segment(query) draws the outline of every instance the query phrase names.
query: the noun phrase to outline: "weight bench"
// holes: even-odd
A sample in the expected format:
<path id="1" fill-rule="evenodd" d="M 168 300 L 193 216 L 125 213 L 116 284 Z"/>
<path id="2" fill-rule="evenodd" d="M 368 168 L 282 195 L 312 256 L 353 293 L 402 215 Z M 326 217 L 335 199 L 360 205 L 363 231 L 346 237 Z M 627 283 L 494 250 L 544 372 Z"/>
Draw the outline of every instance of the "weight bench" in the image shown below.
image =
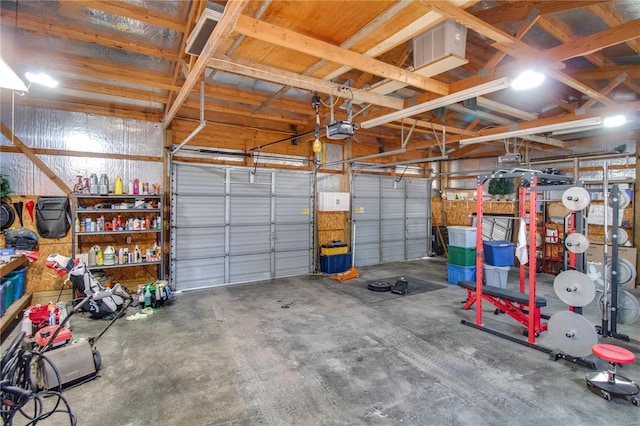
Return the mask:
<path id="1" fill-rule="evenodd" d="M 528 294 L 492 286 L 483 285 L 482 290 L 482 297 L 494 305 L 500 310 L 513 318 L 524 326 L 528 328 L 529 322 L 529 314 L 528 310 L 529 298 Z M 465 305 L 461 308 L 467 310 L 477 301 L 476 282 L 464 281 L 458 281 L 458 286 L 467 290 L 467 299 Z M 547 300 L 541 297 L 536 297 L 534 313 L 534 329 L 537 334 L 547 329 L 547 324 L 541 324 L 541 317 L 540 308 L 547 305 Z"/>

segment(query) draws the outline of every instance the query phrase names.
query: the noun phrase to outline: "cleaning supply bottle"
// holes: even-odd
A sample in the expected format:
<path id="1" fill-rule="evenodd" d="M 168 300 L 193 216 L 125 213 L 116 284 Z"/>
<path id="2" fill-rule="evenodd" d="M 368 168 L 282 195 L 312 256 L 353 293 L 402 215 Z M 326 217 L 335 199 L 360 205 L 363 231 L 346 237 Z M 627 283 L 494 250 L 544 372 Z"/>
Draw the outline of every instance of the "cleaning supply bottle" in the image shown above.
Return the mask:
<path id="1" fill-rule="evenodd" d="M 131 195 L 134 193 L 134 189 L 133 182 L 130 180 L 128 184 L 128 194 Z"/>
<path id="2" fill-rule="evenodd" d="M 116 264 L 115 257 L 115 250 L 113 246 L 112 245 L 108 245 L 103 254 L 104 258 L 104 265 L 106 266 L 111 265 L 115 265 Z"/>
<path id="3" fill-rule="evenodd" d="M 140 263 L 141 259 L 141 253 L 137 244 L 136 243 L 134 250 L 134 262 L 136 263 Z"/>
<path id="4" fill-rule="evenodd" d="M 140 183 L 139 179 L 134 179 L 133 184 L 133 193 L 134 195 L 138 195 L 140 192 L 140 187 L 139 189 Z"/>
<path id="5" fill-rule="evenodd" d="M 109 191 L 109 182 L 108 178 L 106 174 L 101 174 L 101 176 L 99 182 L 99 191 L 100 195 L 108 195 Z"/>
<path id="6" fill-rule="evenodd" d="M 27 338 L 32 337 L 33 333 L 33 325 L 30 316 L 31 309 L 26 309 L 23 314 L 23 318 L 21 322 L 21 331 L 25 333 L 25 338 Z"/>
<path id="7" fill-rule="evenodd" d="M 137 288 L 137 298 L 140 308 L 144 308 L 145 297 L 144 294 L 144 289 L 142 285 L 139 285 Z"/>
<path id="8" fill-rule="evenodd" d="M 123 194 L 123 184 L 122 180 L 120 176 L 116 176 L 115 182 L 114 193 L 114 194 L 119 195 Z"/>
<path id="9" fill-rule="evenodd" d="M 95 246 L 92 246 L 88 254 L 88 266 L 96 266 L 96 253 Z"/>
<path id="10" fill-rule="evenodd" d="M 55 325 L 56 323 L 56 308 L 54 304 L 50 301 L 48 305 L 48 312 L 49 314 L 48 325 Z"/>
<path id="11" fill-rule="evenodd" d="M 104 259 L 103 252 L 100 246 L 96 245 L 96 266 L 103 266 L 104 264 Z"/>
<path id="12" fill-rule="evenodd" d="M 151 307 L 151 295 L 148 284 L 145 288 L 144 299 L 145 308 L 146 307 Z"/>
<path id="13" fill-rule="evenodd" d="M 59 311 L 59 324 L 63 324 L 68 315 L 67 306 L 68 305 L 64 302 L 59 302 L 55 304 Z M 71 321 L 67 320 L 65 325 L 65 328 L 71 328 L 70 322 Z"/>
<path id="14" fill-rule="evenodd" d="M 94 172 L 90 175 L 89 186 L 89 193 L 92 195 L 98 195 L 99 191 L 98 180 L 97 176 Z"/>

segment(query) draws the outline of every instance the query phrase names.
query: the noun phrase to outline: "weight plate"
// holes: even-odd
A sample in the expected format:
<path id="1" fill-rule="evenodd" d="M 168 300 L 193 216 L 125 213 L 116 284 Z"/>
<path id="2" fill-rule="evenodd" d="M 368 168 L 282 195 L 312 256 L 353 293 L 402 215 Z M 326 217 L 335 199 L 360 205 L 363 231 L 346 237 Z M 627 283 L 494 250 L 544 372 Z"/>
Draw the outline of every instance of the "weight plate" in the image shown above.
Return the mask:
<path id="1" fill-rule="evenodd" d="M 570 210 L 574 211 L 578 211 L 583 209 L 589 205 L 590 199 L 589 194 L 584 188 L 580 187 L 571 187 L 564 191 L 562 198 L 563 205 Z"/>
<path id="2" fill-rule="evenodd" d="M 390 291 L 392 286 L 393 285 L 387 282 L 377 281 L 373 281 L 368 284 L 368 289 L 373 291 L 382 292 Z"/>
<path id="3" fill-rule="evenodd" d="M 636 271 L 632 263 L 627 260 L 623 258 L 619 258 L 618 261 L 619 268 L 618 271 L 618 283 L 621 285 L 625 284 L 629 282 L 635 282 L 636 276 Z M 607 270 L 608 282 L 611 282 L 612 278 L 613 260 L 609 259 L 607 262 Z"/>
<path id="4" fill-rule="evenodd" d="M 623 190 L 622 190 L 618 192 L 619 204 L 619 209 L 623 209 L 629 206 L 630 202 L 630 198 L 628 194 Z M 608 202 L 609 206 L 612 207 L 613 205 L 613 197 L 610 196 Z"/>
<path id="5" fill-rule="evenodd" d="M 598 343 L 598 335 L 593 325 L 583 316 L 570 311 L 562 311 L 553 314 L 548 322 L 548 327 L 549 337 L 555 347 L 556 347 L 566 354 L 577 357 L 583 357 L 592 354 L 592 346 Z"/>
<path id="6" fill-rule="evenodd" d="M 583 253 L 587 250 L 589 246 L 589 242 L 588 238 L 584 235 L 580 233 L 574 233 L 567 236 L 565 240 L 565 245 L 568 250 L 574 253 L 578 254 Z"/>
<path id="7" fill-rule="evenodd" d="M 593 301 L 596 292 L 593 280 L 586 274 L 573 270 L 568 270 L 562 272 L 555 277 L 554 282 L 554 289 L 558 297 L 565 303 L 571 306 L 578 307 L 586 306 Z"/>
<path id="8" fill-rule="evenodd" d="M 618 290 L 617 297 L 617 324 L 630 324 L 636 321 L 640 318 L 640 303 L 634 295 L 625 290 Z M 606 295 L 607 303 L 607 320 L 611 319 L 609 307 L 611 306 L 611 293 L 609 290 Z M 605 295 L 600 296 L 599 305 L 602 313 L 605 311 L 605 302 L 604 304 Z"/>
<path id="9" fill-rule="evenodd" d="M 624 229 L 620 228 L 619 227 L 617 234 L 617 239 L 616 237 L 617 243 L 618 245 L 622 245 L 627 242 L 628 238 L 628 234 L 627 233 Z M 607 236 L 608 240 L 614 242 L 613 234 L 613 230 L 609 230 L 607 234 Z"/>

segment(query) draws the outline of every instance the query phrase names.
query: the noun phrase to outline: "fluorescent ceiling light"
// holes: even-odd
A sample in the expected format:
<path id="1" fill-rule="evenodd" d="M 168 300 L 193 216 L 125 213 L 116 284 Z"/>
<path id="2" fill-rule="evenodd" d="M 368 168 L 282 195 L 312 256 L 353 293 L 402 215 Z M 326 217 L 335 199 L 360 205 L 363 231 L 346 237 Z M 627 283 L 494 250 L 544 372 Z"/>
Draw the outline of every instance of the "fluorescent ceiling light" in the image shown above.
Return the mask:
<path id="1" fill-rule="evenodd" d="M 429 111 L 459 102 L 475 97 L 494 92 L 505 88 L 509 86 L 509 80 L 506 76 L 499 79 L 457 92 L 417 105 L 401 110 L 390 113 L 361 123 L 360 127 L 365 129 L 374 127 Z"/>
<path id="2" fill-rule="evenodd" d="M 18 91 L 28 91 L 27 87 L 24 83 L 6 62 L 0 56 L 0 87 Z"/>
<path id="3" fill-rule="evenodd" d="M 517 77 L 513 81 L 511 85 L 512 88 L 519 91 L 524 90 L 528 90 L 539 86 L 543 83 L 545 79 L 545 75 L 541 73 L 529 70 L 523 72 Z"/>
<path id="4" fill-rule="evenodd" d="M 499 140 L 506 138 L 513 137 L 526 136 L 541 133 L 546 133 L 560 130 L 576 128 L 593 125 L 598 125 L 602 123 L 600 116 L 576 120 L 540 126 L 526 129 L 519 129 L 517 124 L 508 127 L 514 130 L 511 130 L 495 134 L 464 139 L 460 140 L 460 146 L 490 141 Z"/>
<path id="5" fill-rule="evenodd" d="M 26 72 L 25 75 L 30 82 L 42 85 L 51 88 L 58 86 L 58 82 L 51 77 L 47 74 L 43 72 L 37 74 L 29 72 Z"/>
<path id="6" fill-rule="evenodd" d="M 603 122 L 603 126 L 606 127 L 617 127 L 622 125 L 626 123 L 626 117 L 623 115 L 618 115 L 614 116 L 606 117 Z"/>

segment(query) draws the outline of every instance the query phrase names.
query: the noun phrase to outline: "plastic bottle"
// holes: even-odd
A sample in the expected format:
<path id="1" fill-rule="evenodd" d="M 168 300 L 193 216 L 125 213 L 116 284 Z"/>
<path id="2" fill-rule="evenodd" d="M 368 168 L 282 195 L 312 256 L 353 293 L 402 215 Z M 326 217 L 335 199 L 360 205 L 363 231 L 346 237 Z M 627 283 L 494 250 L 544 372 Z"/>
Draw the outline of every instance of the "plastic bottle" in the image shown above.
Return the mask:
<path id="1" fill-rule="evenodd" d="M 32 337 L 33 333 L 33 326 L 32 321 L 30 318 L 30 309 L 26 309 L 23 314 L 23 318 L 21 322 L 21 331 L 25 333 L 25 338 L 27 338 Z"/>
<path id="2" fill-rule="evenodd" d="M 108 245 L 103 254 L 104 260 L 104 266 L 113 265 L 116 263 L 115 258 L 115 250 L 113 246 L 112 245 Z"/>
<path id="3" fill-rule="evenodd" d="M 88 266 L 96 266 L 96 251 L 94 246 L 93 245 L 89 251 L 88 258 Z"/>
<path id="4" fill-rule="evenodd" d="M 96 246 L 96 266 L 102 266 L 104 265 L 104 261 L 103 252 L 100 247 L 101 246 Z"/>
<path id="5" fill-rule="evenodd" d="M 133 193 L 134 195 L 138 195 L 140 190 L 139 185 L 140 187 L 140 183 L 139 179 L 134 179 L 133 184 Z"/>
<path id="6" fill-rule="evenodd" d="M 143 289 L 139 287 L 138 302 L 141 308 L 144 308 L 145 300 L 145 296 L 144 291 Z"/>
<path id="7" fill-rule="evenodd" d="M 60 313 L 59 316 L 59 323 L 62 324 L 68 316 L 67 305 L 65 302 L 60 302 L 56 303 L 56 305 Z M 65 328 L 71 328 L 70 321 L 66 321 Z"/>
<path id="8" fill-rule="evenodd" d="M 151 305 L 151 294 L 148 286 L 145 287 L 144 297 L 144 301 L 145 307 L 150 307 Z"/>
<path id="9" fill-rule="evenodd" d="M 99 192 L 98 179 L 96 174 L 94 173 L 93 172 L 90 176 L 89 185 L 89 193 L 92 195 L 97 195 Z"/>
<path id="10" fill-rule="evenodd" d="M 78 217 L 77 216 L 75 217 L 74 228 L 75 232 L 80 232 L 80 221 Z"/>
<path id="11" fill-rule="evenodd" d="M 151 220 L 149 215 L 147 215 L 145 219 L 145 229 L 149 230 L 150 229 Z"/>
<path id="12" fill-rule="evenodd" d="M 108 195 L 109 191 L 109 182 L 108 178 L 106 174 L 102 174 L 99 181 L 99 191 L 100 195 Z"/>
<path id="13" fill-rule="evenodd" d="M 133 183 L 130 179 L 128 186 L 128 194 L 131 195 L 134 193 L 134 188 Z"/>
<path id="14" fill-rule="evenodd" d="M 123 192 L 123 184 L 122 180 L 120 176 L 116 176 L 115 182 L 114 193 L 118 195 L 121 195 Z"/>
<path id="15" fill-rule="evenodd" d="M 55 325 L 56 323 L 56 315 L 55 310 L 56 312 L 56 307 L 50 300 L 48 307 L 49 316 L 48 325 Z"/>

